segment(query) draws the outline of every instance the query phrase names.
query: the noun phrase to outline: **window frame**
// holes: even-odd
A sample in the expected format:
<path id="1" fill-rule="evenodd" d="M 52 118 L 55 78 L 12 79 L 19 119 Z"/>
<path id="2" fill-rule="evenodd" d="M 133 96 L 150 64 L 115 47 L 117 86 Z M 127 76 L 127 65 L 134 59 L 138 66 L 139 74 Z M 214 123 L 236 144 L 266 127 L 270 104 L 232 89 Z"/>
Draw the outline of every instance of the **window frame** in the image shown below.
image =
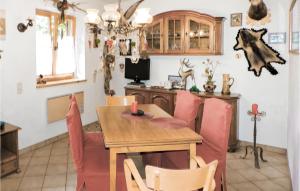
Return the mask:
<path id="1" fill-rule="evenodd" d="M 47 83 L 50 82 L 52 83 L 56 81 L 61 81 L 66 80 L 75 79 L 76 76 L 75 76 L 74 72 L 70 73 L 58 74 L 56 74 L 57 51 L 58 43 L 58 27 L 60 19 L 60 13 L 56 12 L 48 11 L 46 10 L 36 9 L 36 16 L 41 16 L 48 17 L 50 21 L 50 30 L 52 42 L 52 69 L 52 74 L 48 75 L 44 75 L 43 78 Z M 65 19 L 67 20 L 71 20 L 72 22 L 72 34 L 74 38 L 74 46 L 75 48 L 76 34 L 76 17 L 74 16 L 69 15 L 65 15 Z M 53 25 L 52 16 L 55 18 L 54 21 L 54 27 L 53 29 L 51 25 Z M 39 74 L 37 74 L 37 82 L 39 78 Z"/>

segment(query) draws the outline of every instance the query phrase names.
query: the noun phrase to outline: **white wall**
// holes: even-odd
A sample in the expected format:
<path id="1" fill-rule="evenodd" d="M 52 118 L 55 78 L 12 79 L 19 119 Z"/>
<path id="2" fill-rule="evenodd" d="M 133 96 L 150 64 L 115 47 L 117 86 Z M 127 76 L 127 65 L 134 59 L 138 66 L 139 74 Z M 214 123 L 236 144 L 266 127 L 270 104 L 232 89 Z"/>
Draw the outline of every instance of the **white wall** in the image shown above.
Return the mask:
<path id="1" fill-rule="evenodd" d="M 171 10 L 193 10 L 215 16 L 219 16 L 226 17 L 224 35 L 224 56 L 210 56 L 209 58 L 213 60 L 218 60 L 223 64 L 216 70 L 217 91 L 221 91 L 222 73 L 230 73 L 235 79 L 235 83 L 232 88 L 232 92 L 240 93 L 242 96 L 240 102 L 239 129 L 239 140 L 252 141 L 253 123 L 250 118 L 246 113 L 250 108 L 252 103 L 258 103 L 260 109 L 267 112 L 267 116 L 262 119 L 258 126 L 258 143 L 279 147 L 286 148 L 287 143 L 287 116 L 288 94 L 288 73 L 289 63 L 282 66 L 274 64 L 280 75 L 273 76 L 264 69 L 260 78 L 254 76 L 253 72 L 247 72 L 248 65 L 241 51 L 242 59 L 235 59 L 236 52 L 232 51 L 235 44 L 235 38 L 238 31 L 239 27 L 234 28 L 230 27 L 230 13 L 243 12 L 243 19 L 244 27 L 247 27 L 245 18 L 249 5 L 249 1 L 225 0 L 227 1 L 215 0 L 191 0 L 187 1 L 177 0 L 149 0 L 143 2 L 142 6 L 151 8 L 151 14 L 155 15 L 159 13 Z M 166 81 L 169 74 L 177 74 L 179 66 L 179 60 L 184 56 L 151 56 L 151 67 L 150 84 L 158 84 L 162 81 Z M 288 10 L 288 4 L 283 0 L 276 1 L 272 0 L 265 1 L 272 13 L 272 22 L 266 26 L 269 32 L 287 32 Z M 197 86 L 203 90 L 202 86 L 206 80 L 202 76 L 205 67 L 201 64 L 208 56 L 186 56 L 196 66 L 195 69 Z M 117 69 L 113 74 L 113 79 L 112 86 L 120 95 L 124 94 L 123 88 L 128 81 L 124 79 L 123 75 Z M 271 45 L 281 53 L 282 57 L 288 60 L 287 44 L 283 45 Z M 134 2 L 130 0 L 125 7 Z"/>
<path id="2" fill-rule="evenodd" d="M 47 113 L 46 102 L 47 98 L 81 91 L 85 91 L 85 101 L 84 113 L 81 118 L 84 124 L 90 123 L 97 120 L 96 111 L 96 105 L 103 104 L 103 95 L 102 75 L 97 75 L 94 81 L 94 72 L 98 67 L 99 61 L 100 49 L 90 49 L 82 50 L 81 54 L 85 55 L 86 59 L 85 69 L 87 82 L 39 89 L 36 88 L 35 57 L 36 59 L 35 42 L 35 27 L 30 28 L 24 33 L 18 32 L 16 27 L 19 22 L 23 22 L 29 17 L 34 19 L 36 8 L 50 10 L 54 10 L 51 2 L 46 3 L 42 0 L 1 0 L 0 5 L 0 9 L 6 9 L 6 23 L 7 31 L 6 40 L 0 42 L 0 49 L 5 48 L 4 57 L 1 62 L 0 69 L 1 80 L 0 93 L 2 99 L 0 119 L 19 126 L 22 128 L 19 135 L 19 139 L 20 149 L 52 137 L 63 133 L 67 131 L 65 121 L 61 121 L 50 124 L 47 124 Z M 77 37 L 80 43 L 87 45 L 86 34 L 84 20 L 84 14 L 80 14 L 70 11 L 69 13 L 77 16 Z M 86 8 L 90 7 L 94 7 L 102 8 L 102 2 L 95 0 L 88 3 L 83 2 L 82 6 Z M 17 85 L 20 81 L 23 86 L 23 93 L 18 95 L 17 92 Z"/>

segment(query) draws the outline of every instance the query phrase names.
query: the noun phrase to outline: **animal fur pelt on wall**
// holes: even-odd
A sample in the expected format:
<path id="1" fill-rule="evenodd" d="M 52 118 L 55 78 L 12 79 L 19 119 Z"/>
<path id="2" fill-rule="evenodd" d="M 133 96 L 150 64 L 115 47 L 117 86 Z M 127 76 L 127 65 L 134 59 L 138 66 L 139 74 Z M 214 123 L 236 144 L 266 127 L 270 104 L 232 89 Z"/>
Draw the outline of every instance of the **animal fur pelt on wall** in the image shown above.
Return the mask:
<path id="1" fill-rule="evenodd" d="M 260 76 L 263 67 L 264 67 L 273 75 L 279 74 L 278 73 L 278 71 L 270 64 L 272 63 L 285 64 L 286 62 L 280 55 L 278 52 L 268 45 L 265 42 L 262 38 L 267 32 L 267 29 L 256 30 L 252 29 L 247 29 L 243 28 L 239 30 L 239 31 L 236 38 L 237 43 L 234 47 L 234 50 L 243 50 L 245 54 L 249 66 L 248 69 L 249 71 L 253 71 L 256 76 Z"/>
<path id="2" fill-rule="evenodd" d="M 250 25 L 265 25 L 265 24 L 270 22 L 271 20 L 271 14 L 268 9 L 266 5 L 263 0 L 249 0 L 251 5 L 248 11 L 247 20 L 247 24 Z"/>

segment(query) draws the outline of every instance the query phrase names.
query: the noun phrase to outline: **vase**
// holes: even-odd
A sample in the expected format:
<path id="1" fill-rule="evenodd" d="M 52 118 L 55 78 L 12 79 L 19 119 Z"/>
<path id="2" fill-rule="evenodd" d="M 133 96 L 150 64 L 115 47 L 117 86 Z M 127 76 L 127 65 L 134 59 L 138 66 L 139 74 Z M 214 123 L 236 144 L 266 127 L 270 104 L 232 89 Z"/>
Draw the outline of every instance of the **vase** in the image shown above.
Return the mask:
<path id="1" fill-rule="evenodd" d="M 231 91 L 230 93 L 230 89 L 234 82 L 234 78 L 230 77 L 230 75 L 228 74 L 223 74 L 223 81 L 222 94 L 226 95 L 230 95 Z"/>
<path id="2" fill-rule="evenodd" d="M 216 86 L 213 81 L 207 81 L 209 82 L 205 82 L 207 83 L 203 85 L 203 87 L 205 90 L 205 92 L 210 93 L 214 93 L 214 91 L 216 87 Z"/>

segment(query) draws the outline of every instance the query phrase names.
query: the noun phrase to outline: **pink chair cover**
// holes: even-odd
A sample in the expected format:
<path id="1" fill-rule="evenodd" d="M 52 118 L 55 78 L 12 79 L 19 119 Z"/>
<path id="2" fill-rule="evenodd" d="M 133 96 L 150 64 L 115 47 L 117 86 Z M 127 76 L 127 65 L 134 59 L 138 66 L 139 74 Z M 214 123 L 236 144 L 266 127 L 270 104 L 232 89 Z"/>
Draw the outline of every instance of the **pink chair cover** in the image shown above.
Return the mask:
<path id="1" fill-rule="evenodd" d="M 70 107 L 69 111 L 67 115 L 67 124 L 69 132 L 70 145 L 73 158 L 77 173 L 77 184 L 76 191 L 82 191 L 84 187 L 89 191 L 109 191 L 109 150 L 105 149 L 102 133 L 88 133 L 84 134 L 80 117 L 80 113 L 74 96 L 72 96 L 71 101 Z M 117 160 L 117 190 L 123 191 L 127 191 L 126 185 L 123 167 L 123 162 L 126 155 L 118 155 Z"/>
<path id="2" fill-rule="evenodd" d="M 231 105 L 219 99 L 212 98 L 205 100 L 203 115 L 200 134 L 202 135 L 204 139 L 202 144 L 197 145 L 197 155 L 201 156 L 205 160 L 206 164 L 216 159 L 219 161 L 215 176 L 216 186 L 216 191 L 221 191 L 221 179 L 223 174 L 225 181 L 226 179 L 226 157 L 228 145 L 228 141 L 232 116 L 232 109 Z M 188 151 L 179 151 L 177 152 L 169 152 L 163 153 L 161 157 L 162 165 L 165 168 L 173 168 L 177 169 L 189 167 L 188 158 Z"/>
<path id="3" fill-rule="evenodd" d="M 180 90 L 182 91 L 177 91 L 176 102 L 176 104 L 174 114 L 174 118 L 183 120 L 187 122 L 194 131 L 195 129 L 195 121 L 199 108 L 200 105 L 202 101 L 201 98 L 187 91 L 184 91 Z"/>
<path id="4" fill-rule="evenodd" d="M 196 96 L 191 93 L 187 91 L 177 91 L 176 104 L 175 110 L 174 113 L 174 118 L 158 118 L 151 120 L 154 123 L 156 123 L 163 127 L 168 128 L 177 128 L 188 127 L 194 130 L 195 130 L 195 121 L 201 102 L 202 102 L 200 97 Z M 144 164 L 155 166 L 161 166 L 161 155 L 160 151 L 155 153 L 144 153 L 143 156 L 143 160 Z"/>

